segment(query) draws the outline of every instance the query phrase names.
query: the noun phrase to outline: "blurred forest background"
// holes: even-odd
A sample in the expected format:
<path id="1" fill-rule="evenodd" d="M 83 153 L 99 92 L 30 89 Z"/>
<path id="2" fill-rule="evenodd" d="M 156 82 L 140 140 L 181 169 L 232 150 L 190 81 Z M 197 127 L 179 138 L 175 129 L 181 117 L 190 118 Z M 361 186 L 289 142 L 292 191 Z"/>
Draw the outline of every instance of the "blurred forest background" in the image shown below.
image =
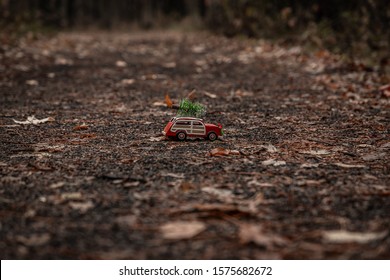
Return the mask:
<path id="1" fill-rule="evenodd" d="M 33 35 L 61 29 L 74 29 L 93 28 L 113 30 L 165 28 L 180 27 L 188 29 L 205 29 L 228 36 L 243 36 L 278 40 L 284 43 L 296 43 L 309 47 L 328 49 L 334 52 L 344 54 L 348 57 L 362 57 L 374 63 L 389 64 L 390 34 L 390 5 L 388 0 L 281 0 L 275 1 L 265 0 L 105 0 L 0 0 L 0 15 L 1 41 L 25 34 Z"/>

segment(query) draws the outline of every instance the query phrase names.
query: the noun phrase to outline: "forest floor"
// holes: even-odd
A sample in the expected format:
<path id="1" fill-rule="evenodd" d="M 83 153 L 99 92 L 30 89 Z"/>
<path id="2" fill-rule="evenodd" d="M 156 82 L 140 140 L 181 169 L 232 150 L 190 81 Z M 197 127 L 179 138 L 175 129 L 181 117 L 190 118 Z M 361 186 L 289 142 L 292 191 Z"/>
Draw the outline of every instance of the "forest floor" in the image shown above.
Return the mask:
<path id="1" fill-rule="evenodd" d="M 390 124 L 390 78 L 378 69 L 370 69 L 358 63 L 346 64 L 338 57 L 325 51 L 307 53 L 297 46 L 284 47 L 260 40 L 230 39 L 204 34 L 187 34 L 174 32 L 124 34 L 123 33 L 61 33 L 52 38 L 22 39 L 15 45 L 1 44 L 0 52 L 0 259 L 390 259 Z M 182 142 L 164 139 L 160 133 L 176 111 L 166 105 L 165 94 L 176 103 L 194 90 L 197 101 L 207 106 L 206 121 L 224 125 L 225 137 L 216 141 L 193 139 Z"/>

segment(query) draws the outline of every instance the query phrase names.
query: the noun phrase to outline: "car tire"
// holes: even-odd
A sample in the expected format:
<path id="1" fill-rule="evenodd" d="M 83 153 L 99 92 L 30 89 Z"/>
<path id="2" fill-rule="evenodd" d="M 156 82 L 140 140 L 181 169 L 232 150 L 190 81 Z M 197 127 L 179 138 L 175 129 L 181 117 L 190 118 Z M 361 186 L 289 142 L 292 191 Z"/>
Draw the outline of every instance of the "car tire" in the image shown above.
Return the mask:
<path id="1" fill-rule="evenodd" d="M 176 136 L 179 141 L 184 141 L 187 137 L 186 133 L 182 131 L 181 131 L 177 133 Z"/>
<path id="2" fill-rule="evenodd" d="M 215 141 L 218 137 L 216 133 L 212 132 L 211 131 L 208 135 L 208 139 L 211 141 Z"/>

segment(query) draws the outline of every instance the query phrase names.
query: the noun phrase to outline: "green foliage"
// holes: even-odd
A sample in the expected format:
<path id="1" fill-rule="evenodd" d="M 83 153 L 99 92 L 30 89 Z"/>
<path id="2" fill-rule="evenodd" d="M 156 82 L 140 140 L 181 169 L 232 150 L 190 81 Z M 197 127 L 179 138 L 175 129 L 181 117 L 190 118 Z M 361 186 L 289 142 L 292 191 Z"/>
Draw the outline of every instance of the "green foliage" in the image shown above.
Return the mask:
<path id="1" fill-rule="evenodd" d="M 195 117 L 199 118 L 203 117 L 206 113 L 206 107 L 201 104 L 196 102 L 196 103 L 193 102 L 188 99 L 185 99 L 181 100 L 177 114 L 178 117 Z"/>

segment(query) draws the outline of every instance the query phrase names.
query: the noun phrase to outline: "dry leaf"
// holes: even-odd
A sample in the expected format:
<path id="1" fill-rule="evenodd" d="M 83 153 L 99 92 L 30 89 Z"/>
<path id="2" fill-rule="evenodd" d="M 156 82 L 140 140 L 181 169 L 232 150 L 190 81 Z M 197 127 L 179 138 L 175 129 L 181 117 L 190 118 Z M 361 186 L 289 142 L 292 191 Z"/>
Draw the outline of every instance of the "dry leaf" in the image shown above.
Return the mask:
<path id="1" fill-rule="evenodd" d="M 239 238 L 242 243 L 246 244 L 251 243 L 255 243 L 256 245 L 263 246 L 267 248 L 271 248 L 275 246 L 275 245 L 280 246 L 282 246 L 286 244 L 286 240 L 285 239 L 274 234 L 267 234 L 263 231 L 261 226 L 260 225 L 248 224 L 241 224 L 239 230 Z"/>
<path id="2" fill-rule="evenodd" d="M 218 97 L 216 96 L 218 95 L 210 93 L 206 91 L 204 91 L 203 94 L 210 98 L 214 99 Z"/>
<path id="3" fill-rule="evenodd" d="M 166 68 L 170 68 L 171 69 L 176 67 L 176 63 L 174 62 L 170 62 L 162 64 L 163 67 Z"/>
<path id="4" fill-rule="evenodd" d="M 174 178 L 183 179 L 185 178 L 185 175 L 182 173 L 178 174 L 172 173 L 162 173 L 161 176 L 166 177 L 170 177 Z"/>
<path id="5" fill-rule="evenodd" d="M 278 161 L 274 159 L 267 159 L 269 160 L 262 161 L 262 164 L 266 166 L 272 165 L 275 166 L 281 166 L 286 165 L 286 162 L 284 161 Z"/>
<path id="6" fill-rule="evenodd" d="M 224 189 L 220 189 L 213 187 L 205 187 L 201 189 L 204 192 L 208 193 L 217 197 L 225 202 L 232 202 L 234 197 L 234 196 L 231 190 Z"/>
<path id="7" fill-rule="evenodd" d="M 157 101 L 152 104 L 153 106 L 164 107 L 166 106 L 166 103 L 165 102 Z"/>
<path id="8" fill-rule="evenodd" d="M 88 127 L 84 122 L 83 124 L 75 126 L 75 127 L 72 129 L 76 131 L 79 130 L 87 130 L 88 128 Z"/>
<path id="9" fill-rule="evenodd" d="M 367 166 L 363 165 L 353 165 L 341 163 L 335 163 L 333 164 L 339 167 L 346 168 L 363 168 Z"/>
<path id="10" fill-rule="evenodd" d="M 358 243 L 362 244 L 371 242 L 380 239 L 384 238 L 387 234 L 388 233 L 387 231 L 377 232 L 352 232 L 341 230 L 335 230 L 333 231 L 327 231 L 323 232 L 323 237 L 325 241 L 335 243 L 347 243 L 351 242 Z"/>
<path id="11" fill-rule="evenodd" d="M 196 98 L 196 90 L 195 89 L 193 90 L 187 95 L 187 99 L 191 101 L 195 100 Z"/>
<path id="12" fill-rule="evenodd" d="M 247 182 L 248 186 L 261 187 L 272 187 L 275 186 L 271 183 L 267 182 L 260 182 L 256 179 L 258 178 L 254 178 L 251 180 Z"/>
<path id="13" fill-rule="evenodd" d="M 126 85 L 130 85 L 134 84 L 135 80 L 133 79 L 123 79 L 122 81 L 121 79 L 121 84 Z"/>
<path id="14" fill-rule="evenodd" d="M 236 155 L 240 155 L 240 152 L 237 150 L 233 150 L 227 149 L 220 147 L 219 147 L 212 149 L 209 153 L 210 156 L 219 156 Z"/>
<path id="15" fill-rule="evenodd" d="M 240 207 L 239 205 L 225 204 L 220 203 L 204 204 L 200 204 L 194 203 L 196 204 L 188 204 L 181 208 L 172 210 L 171 213 L 176 214 L 176 213 L 189 212 L 208 212 L 212 213 L 219 212 L 225 213 L 230 212 L 238 212 L 244 214 L 252 214 L 251 210 L 246 207 Z"/>
<path id="16" fill-rule="evenodd" d="M 58 183 L 54 183 L 49 186 L 49 188 L 54 189 L 63 187 L 65 184 L 65 182 L 56 182 Z"/>
<path id="17" fill-rule="evenodd" d="M 82 198 L 82 194 L 79 192 L 71 192 L 69 193 L 65 193 L 61 194 L 61 199 L 64 200 L 80 200 Z"/>
<path id="18" fill-rule="evenodd" d="M 165 140 L 165 137 L 161 136 L 159 137 L 151 137 L 150 136 L 149 141 L 154 142 L 159 142 Z"/>
<path id="19" fill-rule="evenodd" d="M 261 145 L 260 147 L 264 148 L 267 152 L 272 153 L 276 153 L 278 151 L 276 147 L 271 144 L 267 144 L 269 145 Z"/>
<path id="20" fill-rule="evenodd" d="M 321 150 L 317 150 L 301 151 L 300 153 L 304 154 L 317 155 L 326 155 L 330 154 L 330 152 L 326 150 L 320 149 Z"/>
<path id="21" fill-rule="evenodd" d="M 182 239 L 188 239 L 192 238 L 200 233 L 206 229 L 206 225 L 204 223 L 197 221 L 178 221 L 174 222 L 170 222 L 165 224 L 160 227 L 161 233 L 162 231 L 163 238 L 168 239 L 175 239 L 173 240 Z"/>
<path id="22" fill-rule="evenodd" d="M 181 182 L 179 186 L 179 189 L 183 191 L 184 192 L 191 191 L 189 190 L 197 189 L 197 187 L 195 185 L 190 182 L 184 181 L 185 182 Z"/>
<path id="23" fill-rule="evenodd" d="M 324 179 L 320 179 L 322 180 L 299 180 L 295 183 L 299 186 L 319 186 L 326 182 Z"/>
<path id="24" fill-rule="evenodd" d="M 167 107 L 172 108 L 173 103 L 168 94 L 166 94 L 165 97 L 165 102 L 167 106 Z"/>
<path id="25" fill-rule="evenodd" d="M 318 163 L 312 164 L 314 163 L 304 163 L 302 164 L 301 164 L 300 168 L 315 168 L 319 167 L 319 164 Z"/>
<path id="26" fill-rule="evenodd" d="M 123 68 L 127 66 L 127 63 L 124 61 L 119 60 L 117 61 L 116 61 L 115 65 L 118 67 Z"/>
<path id="27" fill-rule="evenodd" d="M 51 237 L 50 234 L 46 233 L 42 233 L 44 234 L 33 234 L 28 237 L 22 236 L 17 236 L 16 239 L 19 242 L 27 246 L 41 246 L 46 244 L 50 241 Z"/>
<path id="28" fill-rule="evenodd" d="M 128 182 L 124 183 L 123 187 L 128 188 L 134 188 L 138 186 L 139 186 L 140 182 L 138 181 L 134 181 L 132 182 Z"/>
<path id="29" fill-rule="evenodd" d="M 70 59 L 69 59 L 62 57 L 56 57 L 55 62 L 56 65 L 73 65 L 73 61 Z"/>
<path id="30" fill-rule="evenodd" d="M 379 90 L 383 93 L 385 97 L 390 97 L 390 84 L 386 84 L 388 85 L 384 85 L 379 88 Z"/>
<path id="31" fill-rule="evenodd" d="M 94 207 L 94 205 L 92 201 L 87 201 L 85 202 L 70 202 L 69 205 L 72 209 L 77 210 L 78 210 L 82 213 L 84 213 L 88 211 L 90 209 Z"/>
<path id="32" fill-rule="evenodd" d="M 372 161 L 380 159 L 386 157 L 386 153 L 385 152 L 382 152 L 378 153 L 373 153 L 366 155 L 362 157 L 364 159 L 362 160 L 368 161 Z"/>
<path id="33" fill-rule="evenodd" d="M 235 96 L 242 97 L 244 97 L 253 96 L 253 92 L 241 90 L 239 89 L 235 91 Z"/>
<path id="34" fill-rule="evenodd" d="M 26 83 L 27 85 L 34 86 L 38 86 L 39 84 L 37 80 L 27 80 Z"/>
<path id="35" fill-rule="evenodd" d="M 205 45 L 201 44 L 200 45 L 196 45 L 191 48 L 191 50 L 195 53 L 200 53 L 204 52 L 206 48 Z"/>
<path id="36" fill-rule="evenodd" d="M 14 119 L 13 120 L 14 122 L 18 124 L 31 124 L 35 125 L 48 122 L 52 122 L 56 120 L 55 119 L 51 117 L 46 118 L 42 119 L 38 119 L 34 117 L 36 116 L 29 116 L 26 121 L 18 121 Z"/>
<path id="37" fill-rule="evenodd" d="M 132 228 L 131 227 L 136 224 L 137 220 L 137 216 L 133 215 L 124 215 L 126 216 L 121 216 L 115 219 L 115 222 L 120 226 Z"/>

